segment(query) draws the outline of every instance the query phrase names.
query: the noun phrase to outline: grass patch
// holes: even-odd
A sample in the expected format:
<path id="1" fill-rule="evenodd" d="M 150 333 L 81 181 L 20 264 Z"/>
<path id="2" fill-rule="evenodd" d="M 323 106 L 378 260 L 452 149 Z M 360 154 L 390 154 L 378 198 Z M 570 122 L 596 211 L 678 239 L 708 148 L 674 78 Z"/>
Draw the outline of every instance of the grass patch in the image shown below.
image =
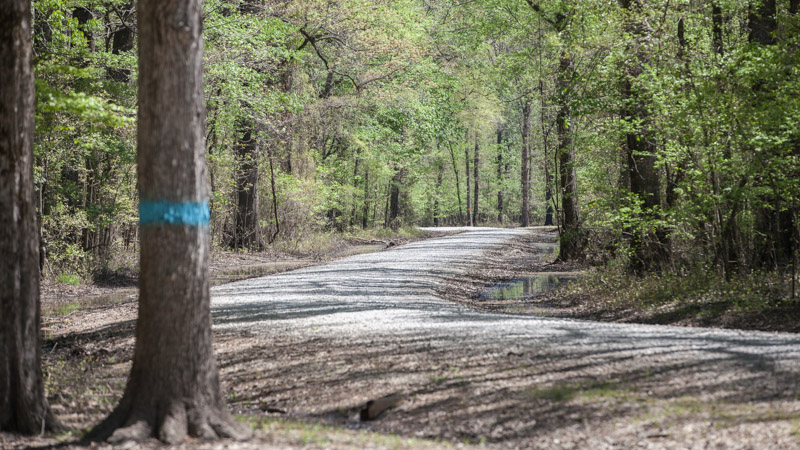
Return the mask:
<path id="1" fill-rule="evenodd" d="M 590 400 L 594 400 L 604 398 L 626 398 L 632 395 L 620 389 L 616 383 L 598 383 L 582 384 L 574 385 L 556 385 L 544 388 L 535 388 L 527 392 L 529 396 L 536 399 L 544 399 L 553 402 L 562 402 L 581 399 Z"/>
<path id="2" fill-rule="evenodd" d="M 72 285 L 81 285 L 82 281 L 81 277 L 76 274 L 72 273 L 63 273 L 58 275 L 57 280 L 60 284 L 61 283 Z"/>
<path id="3" fill-rule="evenodd" d="M 453 444 L 446 442 L 405 437 L 392 434 L 384 434 L 363 430 L 352 430 L 323 424 L 283 418 L 256 417 L 250 416 L 238 416 L 239 420 L 247 421 L 257 433 L 265 433 L 264 439 L 274 445 L 289 447 L 336 448 L 370 448 L 393 449 L 418 448 L 428 449 L 453 448 Z"/>

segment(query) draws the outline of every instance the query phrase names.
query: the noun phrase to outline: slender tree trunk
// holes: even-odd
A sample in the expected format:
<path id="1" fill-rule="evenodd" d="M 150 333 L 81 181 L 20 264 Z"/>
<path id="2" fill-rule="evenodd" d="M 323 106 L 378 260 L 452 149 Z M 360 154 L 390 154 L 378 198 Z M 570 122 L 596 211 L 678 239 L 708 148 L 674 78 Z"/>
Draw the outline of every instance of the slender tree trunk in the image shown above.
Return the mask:
<path id="1" fill-rule="evenodd" d="M 546 99 L 544 89 L 544 84 L 541 75 L 538 83 L 540 98 L 540 108 L 541 124 L 543 147 L 543 167 L 545 187 L 545 204 L 546 208 L 545 221 L 544 226 L 550 226 L 554 225 L 553 216 L 554 212 L 553 201 L 553 194 L 552 190 L 553 178 L 549 168 L 549 133 L 545 113 L 545 103 Z"/>
<path id="2" fill-rule="evenodd" d="M 480 149 L 479 145 L 478 134 L 476 133 L 475 137 L 474 158 L 473 162 L 474 184 L 473 214 L 472 218 L 472 222 L 473 226 L 478 226 L 479 211 L 478 207 L 479 203 L 479 155 Z"/>
<path id="3" fill-rule="evenodd" d="M 350 217 L 349 222 L 349 227 L 354 227 L 357 219 L 358 204 L 357 193 L 357 189 L 359 186 L 359 182 L 358 173 L 360 166 L 361 162 L 361 158 L 357 156 L 354 163 L 353 178 L 353 192 L 351 196 L 351 201 L 352 205 Z"/>
<path id="4" fill-rule="evenodd" d="M 469 226 L 473 226 L 472 206 L 471 199 L 471 183 L 470 162 L 469 147 L 468 142 L 465 146 L 466 189 L 466 214 L 467 216 L 465 225 Z"/>
<path id="5" fill-rule="evenodd" d="M 93 212 L 97 210 L 97 206 L 103 207 L 95 203 L 98 201 L 97 182 L 95 178 L 100 171 L 100 158 L 98 150 L 92 150 L 86 157 L 84 162 L 85 172 L 83 179 L 83 196 L 81 208 L 88 217 L 89 222 L 93 222 L 96 218 Z M 81 231 L 81 242 L 84 252 L 91 252 L 94 260 L 102 260 L 104 255 L 97 237 L 104 232 L 103 227 L 95 226 L 86 226 Z M 78 6 L 72 10 L 72 17 L 78 21 L 78 30 L 83 34 L 89 45 L 90 52 L 95 53 L 95 41 L 91 28 L 88 23 L 93 17 L 92 11 L 84 7 Z M 86 67 L 88 63 L 82 57 L 78 64 L 81 67 Z"/>
<path id="6" fill-rule="evenodd" d="M 274 232 L 270 235 L 269 244 L 273 243 L 280 232 L 280 224 L 278 208 L 277 192 L 276 188 L 273 155 L 273 151 L 271 145 L 267 143 L 267 148 L 270 172 L 270 181 L 272 198 L 273 208 L 273 213 L 275 228 Z"/>
<path id="7" fill-rule="evenodd" d="M 723 25 L 723 18 L 722 11 L 717 2 L 712 2 L 711 6 L 712 12 L 712 45 L 714 53 L 720 56 L 724 56 Z"/>
<path id="8" fill-rule="evenodd" d="M 546 184 L 545 199 L 546 205 L 545 226 L 553 226 L 554 224 L 553 218 L 554 210 L 553 206 L 552 183 L 552 175 L 546 172 Z"/>
<path id="9" fill-rule="evenodd" d="M 451 157 L 452 165 L 455 177 L 456 185 L 456 191 L 458 204 L 459 218 L 459 223 L 464 223 L 463 215 L 462 202 L 460 191 L 460 183 L 459 172 L 457 168 L 457 164 L 456 160 L 455 153 L 449 141 L 448 145 Z"/>
<path id="10" fill-rule="evenodd" d="M 668 165 L 665 166 L 666 177 L 665 196 L 665 203 L 668 208 L 672 208 L 676 205 L 677 199 L 677 189 L 682 179 L 684 171 L 683 165 L 679 163 L 677 167 L 673 168 Z M 677 27 L 678 46 L 677 55 L 678 60 L 683 62 L 683 74 L 687 76 L 690 72 L 690 66 L 688 58 L 686 56 L 686 50 L 687 44 L 685 36 L 685 29 L 684 20 L 682 17 L 678 20 Z M 629 182 L 626 191 L 630 186 Z"/>
<path id="11" fill-rule="evenodd" d="M 334 78 L 335 74 L 333 70 L 336 70 L 333 68 L 330 69 L 327 74 L 325 84 L 319 96 L 320 99 L 325 99 L 330 97 L 332 93 L 333 89 L 335 85 Z"/>
<path id="12" fill-rule="evenodd" d="M 362 223 L 362 229 L 367 229 L 368 225 L 369 209 L 369 167 L 366 167 L 364 177 L 364 196 L 363 207 L 362 214 L 363 212 Z"/>
<path id="13" fill-rule="evenodd" d="M 407 171 L 404 167 L 397 170 L 397 171 L 391 182 L 390 207 L 389 225 L 396 230 L 399 226 L 398 220 L 400 216 L 402 196 L 401 187 L 404 181 Z"/>
<path id="14" fill-rule="evenodd" d="M 141 245 L 139 314 L 132 368 L 124 394 L 114 411 L 90 433 L 89 439 L 107 439 L 113 443 L 142 440 L 154 436 L 169 444 L 180 442 L 188 435 L 209 439 L 224 437 L 244 438 L 249 435 L 247 429 L 234 421 L 228 411 L 220 385 L 212 343 L 208 270 L 209 245 L 207 172 L 204 156 L 204 115 L 202 76 L 202 6 L 200 0 L 139 0 L 138 172 L 139 176 Z"/>
<path id="15" fill-rule="evenodd" d="M 437 178 L 436 187 L 434 195 L 433 216 L 434 227 L 440 227 L 440 210 L 439 199 L 441 187 L 443 181 L 444 167 L 444 163 L 440 160 L 438 164 L 437 174 Z"/>
<path id="16" fill-rule="evenodd" d="M 4 1 L 0 14 L 0 114 L 0 216 L 0 313 L 0 430 L 32 435 L 59 427 L 52 414 L 45 395 L 41 369 L 39 265 L 39 246 L 33 178 L 34 90 L 32 56 L 31 1 Z"/>
<path id="17" fill-rule="evenodd" d="M 393 189 L 393 183 L 394 182 L 390 181 L 387 186 L 387 190 L 386 199 L 383 218 L 384 220 L 384 228 L 388 228 L 390 224 L 390 218 L 389 214 L 392 195 Z"/>
<path id="18" fill-rule="evenodd" d="M 583 255 L 583 239 L 577 201 L 577 180 L 574 150 L 572 145 L 571 112 L 569 92 L 573 70 L 571 57 L 563 52 L 560 56 L 559 70 L 557 82 L 558 102 L 557 127 L 559 166 L 561 182 L 562 212 L 559 259 L 564 260 L 580 259 Z"/>
<path id="19" fill-rule="evenodd" d="M 526 97 L 523 101 L 522 122 L 522 139 L 521 172 L 521 194 L 522 198 L 521 217 L 522 226 L 526 227 L 530 226 L 530 183 L 531 179 L 530 158 L 531 151 L 530 148 L 530 126 L 531 104 Z"/>
<path id="20" fill-rule="evenodd" d="M 502 128 L 498 127 L 497 132 L 497 174 L 498 184 L 497 203 L 498 215 L 497 217 L 498 223 L 502 224 L 503 222 L 504 195 L 503 152 L 502 148 L 503 138 L 503 133 Z"/>

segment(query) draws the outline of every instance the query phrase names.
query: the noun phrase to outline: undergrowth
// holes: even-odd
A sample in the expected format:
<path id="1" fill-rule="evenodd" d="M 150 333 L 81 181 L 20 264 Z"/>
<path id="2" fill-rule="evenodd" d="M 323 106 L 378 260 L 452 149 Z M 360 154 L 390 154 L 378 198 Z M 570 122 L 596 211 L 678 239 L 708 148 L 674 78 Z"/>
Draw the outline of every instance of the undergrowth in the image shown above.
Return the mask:
<path id="1" fill-rule="evenodd" d="M 686 271 L 682 273 L 668 272 L 652 273 L 642 276 L 636 276 L 625 270 L 623 266 L 612 263 L 607 266 L 589 271 L 577 281 L 562 288 L 558 293 L 559 300 L 571 303 L 581 303 L 588 312 L 587 316 L 612 315 L 623 321 L 659 323 L 696 324 L 735 328 L 793 331 L 797 327 L 796 312 L 800 298 L 792 298 L 791 275 L 773 271 L 755 272 L 737 275 L 728 279 L 714 271 L 699 269 Z"/>

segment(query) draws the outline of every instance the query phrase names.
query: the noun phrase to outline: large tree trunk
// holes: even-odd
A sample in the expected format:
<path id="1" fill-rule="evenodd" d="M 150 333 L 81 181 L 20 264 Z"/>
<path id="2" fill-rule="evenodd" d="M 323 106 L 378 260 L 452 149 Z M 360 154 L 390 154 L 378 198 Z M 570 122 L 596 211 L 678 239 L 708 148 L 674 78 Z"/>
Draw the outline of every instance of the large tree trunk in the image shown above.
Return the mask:
<path id="1" fill-rule="evenodd" d="M 263 247 L 258 221 L 259 197 L 258 191 L 259 173 L 258 161 L 259 153 L 257 141 L 253 131 L 253 124 L 251 120 L 242 120 L 240 133 L 242 133 L 236 148 L 237 152 L 237 166 L 235 175 L 237 199 L 237 207 L 235 215 L 235 221 L 234 235 L 230 246 L 235 249 L 244 248 L 259 250 Z"/>
<path id="2" fill-rule="evenodd" d="M 760 198 L 755 225 L 759 238 L 756 247 L 758 263 L 766 267 L 778 268 L 792 263 L 795 250 L 793 243 L 793 233 L 795 228 L 793 211 L 791 207 L 781 210 L 781 206 L 786 206 L 785 200 L 773 188 L 773 193 L 766 193 Z M 776 35 L 778 29 L 776 0 L 764 0 L 757 2 L 753 5 L 748 18 L 749 36 L 750 42 L 766 46 L 777 44 Z M 797 11 L 797 2 L 790 2 L 788 11 L 794 15 Z M 755 81 L 753 90 L 756 94 L 763 89 L 761 81 Z M 778 157 L 773 153 L 767 157 Z"/>
<path id="3" fill-rule="evenodd" d="M 37 225 L 33 179 L 34 89 L 32 65 L 31 1 L 4 1 L 0 14 L 0 124 L 0 225 L 0 322 L 0 430 L 29 434 L 35 434 L 58 428 L 45 396 L 40 361 L 39 239 Z"/>
<path id="4" fill-rule="evenodd" d="M 479 142 L 477 132 L 475 138 L 474 157 L 473 161 L 474 185 L 473 214 L 472 219 L 472 225 L 477 227 L 479 214 L 478 210 L 479 200 L 479 153 L 480 149 L 479 146 Z"/>
<path id="5" fill-rule="evenodd" d="M 571 112 L 569 93 L 573 67 L 571 57 L 562 52 L 560 58 L 559 71 L 557 81 L 558 103 L 557 124 L 559 171 L 560 169 L 562 215 L 561 222 L 560 248 L 559 259 L 566 260 L 580 259 L 583 255 L 583 234 L 581 229 L 577 197 L 577 180 L 574 150 L 572 145 Z"/>
<path id="6" fill-rule="evenodd" d="M 522 129 L 522 144 L 521 167 L 521 194 L 522 198 L 521 215 L 522 226 L 526 227 L 530 226 L 530 183 L 531 179 L 530 158 L 530 126 L 531 104 L 527 98 L 523 100 Z"/>
<path id="7" fill-rule="evenodd" d="M 88 437 L 95 439 L 107 439 L 111 442 L 139 441 L 154 436 L 167 443 L 178 443 L 188 435 L 204 438 L 230 437 L 243 438 L 249 434 L 245 428 L 235 422 L 227 410 L 224 396 L 221 390 L 212 345 L 208 272 L 209 240 L 208 217 L 208 185 L 203 143 L 204 114 L 202 78 L 201 0 L 139 0 L 139 18 L 138 173 L 139 177 L 141 246 L 139 312 L 132 369 L 124 394 L 116 408 Z"/>
<path id="8" fill-rule="evenodd" d="M 776 11 L 777 12 L 776 0 L 756 0 L 758 6 L 751 9 L 748 17 L 749 39 L 752 42 L 758 43 L 762 45 L 772 45 L 776 43 L 774 34 L 777 29 Z"/>
<path id="9" fill-rule="evenodd" d="M 135 45 L 135 34 L 132 28 L 123 23 L 118 29 L 113 32 L 112 43 L 112 54 L 117 55 L 133 50 Z M 108 71 L 108 76 L 115 81 L 126 82 L 130 81 L 130 70 L 125 68 L 110 68 Z M 131 16 L 134 14 L 135 8 L 134 2 L 130 1 L 124 8 L 123 12 L 123 18 L 127 18 L 131 20 Z"/>
<path id="10" fill-rule="evenodd" d="M 90 52 L 94 53 L 96 49 L 95 39 L 91 29 L 87 24 L 93 17 L 92 12 L 88 9 L 79 5 L 78 7 L 74 8 L 72 12 L 72 17 L 78 21 L 78 28 L 84 35 L 84 37 L 88 43 Z"/>
<path id="11" fill-rule="evenodd" d="M 622 5 L 629 13 L 625 28 L 632 37 L 632 61 L 628 64 L 623 84 L 622 92 L 623 108 L 620 115 L 634 128 L 627 133 L 624 145 L 628 167 L 628 174 L 630 182 L 630 192 L 641 200 L 644 220 L 656 219 L 661 203 L 659 174 L 656 168 L 656 148 L 648 129 L 650 120 L 645 101 L 634 88 L 634 82 L 642 73 L 647 62 L 642 50 L 646 31 L 641 19 L 637 17 L 642 14 L 640 0 L 621 0 Z M 662 231 L 645 232 L 634 230 L 631 241 L 632 252 L 631 267 L 635 272 L 651 270 L 661 263 L 665 256 L 665 244 Z"/>

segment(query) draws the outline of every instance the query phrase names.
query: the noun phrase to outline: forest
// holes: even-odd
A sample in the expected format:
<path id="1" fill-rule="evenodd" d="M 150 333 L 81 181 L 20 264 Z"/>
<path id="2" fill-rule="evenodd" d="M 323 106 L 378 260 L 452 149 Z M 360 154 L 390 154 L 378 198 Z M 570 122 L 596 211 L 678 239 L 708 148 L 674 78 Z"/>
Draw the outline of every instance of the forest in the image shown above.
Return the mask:
<path id="1" fill-rule="evenodd" d="M 558 260 L 594 270 L 634 280 L 665 276 L 702 277 L 704 283 L 769 280 L 771 296 L 757 301 L 796 307 L 800 220 L 800 0 L 204 0 L 201 9 L 202 143 L 207 168 L 210 252 L 258 253 L 273 249 L 296 251 L 337 236 L 393 235 L 417 226 L 528 227 L 550 224 L 558 229 Z M 35 108 L 32 177 L 40 277 L 58 283 L 87 283 L 139 268 L 136 255 L 145 248 L 140 223 L 144 193 L 156 190 L 137 174 L 137 139 L 142 136 L 138 95 L 143 59 L 174 64 L 141 48 L 143 23 L 133 0 L 32 0 L 30 7 Z M 169 148 L 155 159 L 169 165 Z M 12 5 L 4 1 L 2 15 L 11 16 Z M 15 38 L 4 30 L 0 39 L 10 42 Z"/>
<path id="2" fill-rule="evenodd" d="M 549 1 L 355 1 L 207 1 L 204 5 L 204 88 L 211 201 L 211 237 L 216 248 L 257 250 L 281 242 L 288 246 L 315 233 L 411 225 L 558 224 L 563 258 L 584 258 L 588 251 L 608 259 L 624 259 L 632 270 L 715 270 L 727 276 L 753 270 L 781 270 L 792 265 L 798 232 L 798 163 L 800 103 L 797 2 Z M 135 170 L 136 58 L 136 5 L 131 1 L 84 1 L 33 1 L 36 91 L 35 179 L 45 277 L 76 273 L 83 277 L 117 268 L 119 255 L 133 250 L 137 240 L 137 196 Z"/>
<path id="3" fill-rule="evenodd" d="M 713 270 L 727 277 L 754 270 L 784 270 L 792 265 L 798 236 L 798 169 L 800 101 L 797 1 L 578 1 L 292 1 L 211 1 L 203 5 L 203 76 L 206 111 L 206 145 L 211 187 L 211 237 L 215 248 L 259 250 L 271 245 L 292 246 L 314 234 L 413 225 L 557 224 L 561 231 L 561 258 L 578 259 L 591 255 L 622 262 L 635 272 L 655 270 Z M 36 95 L 35 178 L 44 276 L 76 274 L 83 278 L 119 268 L 121 256 L 136 249 L 137 236 L 136 141 L 137 19 L 134 1 L 33 1 Z"/>

